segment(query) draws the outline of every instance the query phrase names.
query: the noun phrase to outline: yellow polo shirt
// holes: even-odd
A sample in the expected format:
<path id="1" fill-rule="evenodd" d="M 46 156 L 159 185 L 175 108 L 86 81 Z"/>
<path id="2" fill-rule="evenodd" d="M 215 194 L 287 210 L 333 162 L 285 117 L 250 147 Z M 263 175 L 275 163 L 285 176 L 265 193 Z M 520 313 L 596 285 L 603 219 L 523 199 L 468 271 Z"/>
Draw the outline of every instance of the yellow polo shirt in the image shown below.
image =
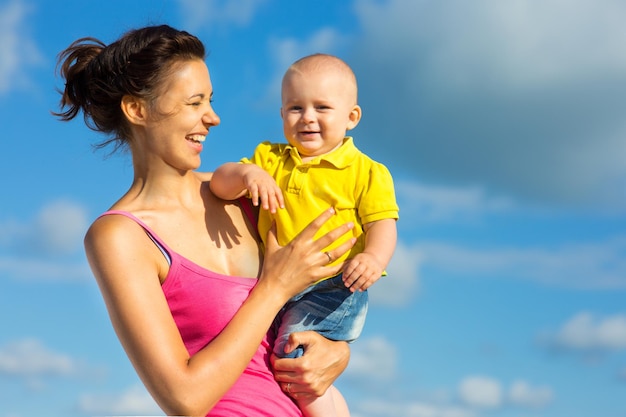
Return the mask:
<path id="1" fill-rule="evenodd" d="M 339 263 L 363 251 L 364 243 L 363 224 L 385 219 L 398 219 L 399 208 L 396 202 L 393 181 L 390 173 L 384 165 L 373 160 L 356 148 L 351 137 L 346 137 L 340 147 L 326 155 L 322 155 L 304 164 L 297 149 L 287 144 L 274 144 L 266 141 L 258 145 L 252 157 L 242 159 L 241 163 L 254 163 L 272 175 L 283 192 L 286 207 L 273 214 L 266 210 L 260 210 L 258 227 L 261 238 L 265 241 L 269 229 L 274 219 L 277 224 L 278 241 L 280 245 L 285 245 L 292 239 L 323 211 L 332 206 L 337 212 L 316 235 L 316 238 L 349 221 L 354 222 L 353 234 L 357 238 L 357 242 L 350 252 L 332 263 Z M 336 244 L 325 249 L 331 250 Z"/>

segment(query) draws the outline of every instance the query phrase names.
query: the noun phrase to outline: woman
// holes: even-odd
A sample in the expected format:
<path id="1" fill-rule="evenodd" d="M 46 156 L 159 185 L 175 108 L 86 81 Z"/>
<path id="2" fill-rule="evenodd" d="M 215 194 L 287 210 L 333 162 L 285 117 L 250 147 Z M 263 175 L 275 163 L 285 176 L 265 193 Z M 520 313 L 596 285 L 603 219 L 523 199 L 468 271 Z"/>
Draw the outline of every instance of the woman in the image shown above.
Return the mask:
<path id="1" fill-rule="evenodd" d="M 314 233 L 334 212 L 326 209 L 291 245 L 279 248 L 272 230 L 263 261 L 260 256 L 253 218 L 247 217 L 241 202 L 229 202 L 218 199 L 209 191 L 210 174 L 197 175 L 203 143 L 210 129 L 221 121 L 210 105 L 213 92 L 202 43 L 195 37 L 165 25 L 132 30 L 108 46 L 93 38 L 81 38 L 60 54 L 59 62 L 65 83 L 59 118 L 70 121 L 82 111 L 88 126 L 111 137 L 100 146 L 110 143 L 130 148 L 135 175 L 129 190 L 105 213 L 92 224 L 85 238 L 86 254 L 103 296 L 115 330 L 127 354 L 146 387 L 163 410 L 172 415 L 255 416 L 301 416 L 300 411 L 281 389 L 293 397 L 320 396 L 330 385 L 342 415 L 349 415 L 344 400 L 330 384 L 347 366 L 348 348 L 341 342 L 331 342 L 312 333 L 296 333 L 287 349 L 304 344 L 309 351 L 299 360 L 280 359 L 274 362 L 277 383 L 270 370 L 269 358 L 273 341 L 268 330 L 277 312 L 288 299 L 322 277 L 337 273 L 341 266 L 328 266 L 328 257 L 322 250 L 338 239 L 346 240 L 330 254 L 334 260 L 352 247 L 354 240 L 341 237 L 353 226 L 349 223 L 314 241 Z"/>

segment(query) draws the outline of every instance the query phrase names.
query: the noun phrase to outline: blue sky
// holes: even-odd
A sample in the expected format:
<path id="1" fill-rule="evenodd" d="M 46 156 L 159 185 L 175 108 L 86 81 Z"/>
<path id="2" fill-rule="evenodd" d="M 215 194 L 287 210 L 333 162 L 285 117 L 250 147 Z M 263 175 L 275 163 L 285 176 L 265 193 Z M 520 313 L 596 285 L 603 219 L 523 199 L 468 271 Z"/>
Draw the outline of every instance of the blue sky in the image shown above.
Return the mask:
<path id="1" fill-rule="evenodd" d="M 371 289 L 371 307 L 363 337 L 352 346 L 352 362 L 338 383 L 356 417 L 623 417 L 626 413 L 626 24 L 626 2 L 619 0 L 371 0 L 298 2 L 271 0 L 90 2 L 86 1 L 0 0 L 0 110 L 2 125 L 0 235 L 0 417 L 55 416 L 160 415 L 119 346 L 83 254 L 82 237 L 89 223 L 127 189 L 132 175 L 128 154 L 94 153 L 91 146 L 102 137 L 84 127 L 81 120 L 62 124 L 49 114 L 57 109 L 59 80 L 55 75 L 55 55 L 77 38 L 91 35 L 109 43 L 129 28 L 165 22 L 200 36 L 210 51 L 208 62 L 215 89 L 215 107 L 222 121 L 205 142 L 202 170 L 211 170 L 220 163 L 249 155 L 258 140 L 281 140 L 278 81 L 289 62 L 312 52 L 329 52 L 344 58 L 358 74 L 363 120 L 353 132 L 357 146 L 388 166 L 394 175 L 400 207 L 399 244 L 387 276 Z"/>

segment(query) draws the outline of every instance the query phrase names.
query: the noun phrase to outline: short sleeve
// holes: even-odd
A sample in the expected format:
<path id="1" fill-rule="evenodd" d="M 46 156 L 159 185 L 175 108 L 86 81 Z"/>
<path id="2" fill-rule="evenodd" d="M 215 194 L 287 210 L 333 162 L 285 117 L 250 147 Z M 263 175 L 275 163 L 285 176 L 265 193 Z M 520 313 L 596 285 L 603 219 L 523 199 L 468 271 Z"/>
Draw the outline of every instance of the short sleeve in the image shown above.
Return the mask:
<path id="1" fill-rule="evenodd" d="M 358 207 L 358 214 L 363 225 L 364 224 L 385 219 L 393 219 L 397 220 L 399 217 L 399 208 L 396 201 L 393 179 L 387 167 L 380 163 L 373 161 L 369 169 L 369 176 L 366 177 Z"/>
<path id="2" fill-rule="evenodd" d="M 266 170 L 267 170 L 277 162 L 278 157 L 282 151 L 282 145 L 273 143 L 266 141 L 257 145 L 251 158 L 241 158 L 240 163 L 254 164 Z"/>

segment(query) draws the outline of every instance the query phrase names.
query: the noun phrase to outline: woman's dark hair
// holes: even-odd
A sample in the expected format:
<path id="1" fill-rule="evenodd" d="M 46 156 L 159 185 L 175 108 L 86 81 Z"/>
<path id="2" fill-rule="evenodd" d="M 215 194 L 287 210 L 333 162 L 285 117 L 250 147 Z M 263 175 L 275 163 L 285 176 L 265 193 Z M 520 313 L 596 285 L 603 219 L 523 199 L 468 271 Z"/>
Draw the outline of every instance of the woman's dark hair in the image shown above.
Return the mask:
<path id="1" fill-rule="evenodd" d="M 160 88 L 171 73 L 176 63 L 197 59 L 205 60 L 205 47 L 198 38 L 184 31 L 180 31 L 166 25 L 146 27 L 129 31 L 116 41 L 108 46 L 98 39 L 87 37 L 76 40 L 58 56 L 58 66 L 60 74 L 65 80 L 65 88 L 61 92 L 60 113 L 52 113 L 65 122 L 75 118 L 82 110 L 86 125 L 93 130 L 107 134 L 110 138 L 96 145 L 99 148 L 115 142 L 115 150 L 126 144 L 130 136 L 129 126 L 120 106 L 123 95 L 128 95 L 143 99 L 152 103 L 161 92 Z"/>

